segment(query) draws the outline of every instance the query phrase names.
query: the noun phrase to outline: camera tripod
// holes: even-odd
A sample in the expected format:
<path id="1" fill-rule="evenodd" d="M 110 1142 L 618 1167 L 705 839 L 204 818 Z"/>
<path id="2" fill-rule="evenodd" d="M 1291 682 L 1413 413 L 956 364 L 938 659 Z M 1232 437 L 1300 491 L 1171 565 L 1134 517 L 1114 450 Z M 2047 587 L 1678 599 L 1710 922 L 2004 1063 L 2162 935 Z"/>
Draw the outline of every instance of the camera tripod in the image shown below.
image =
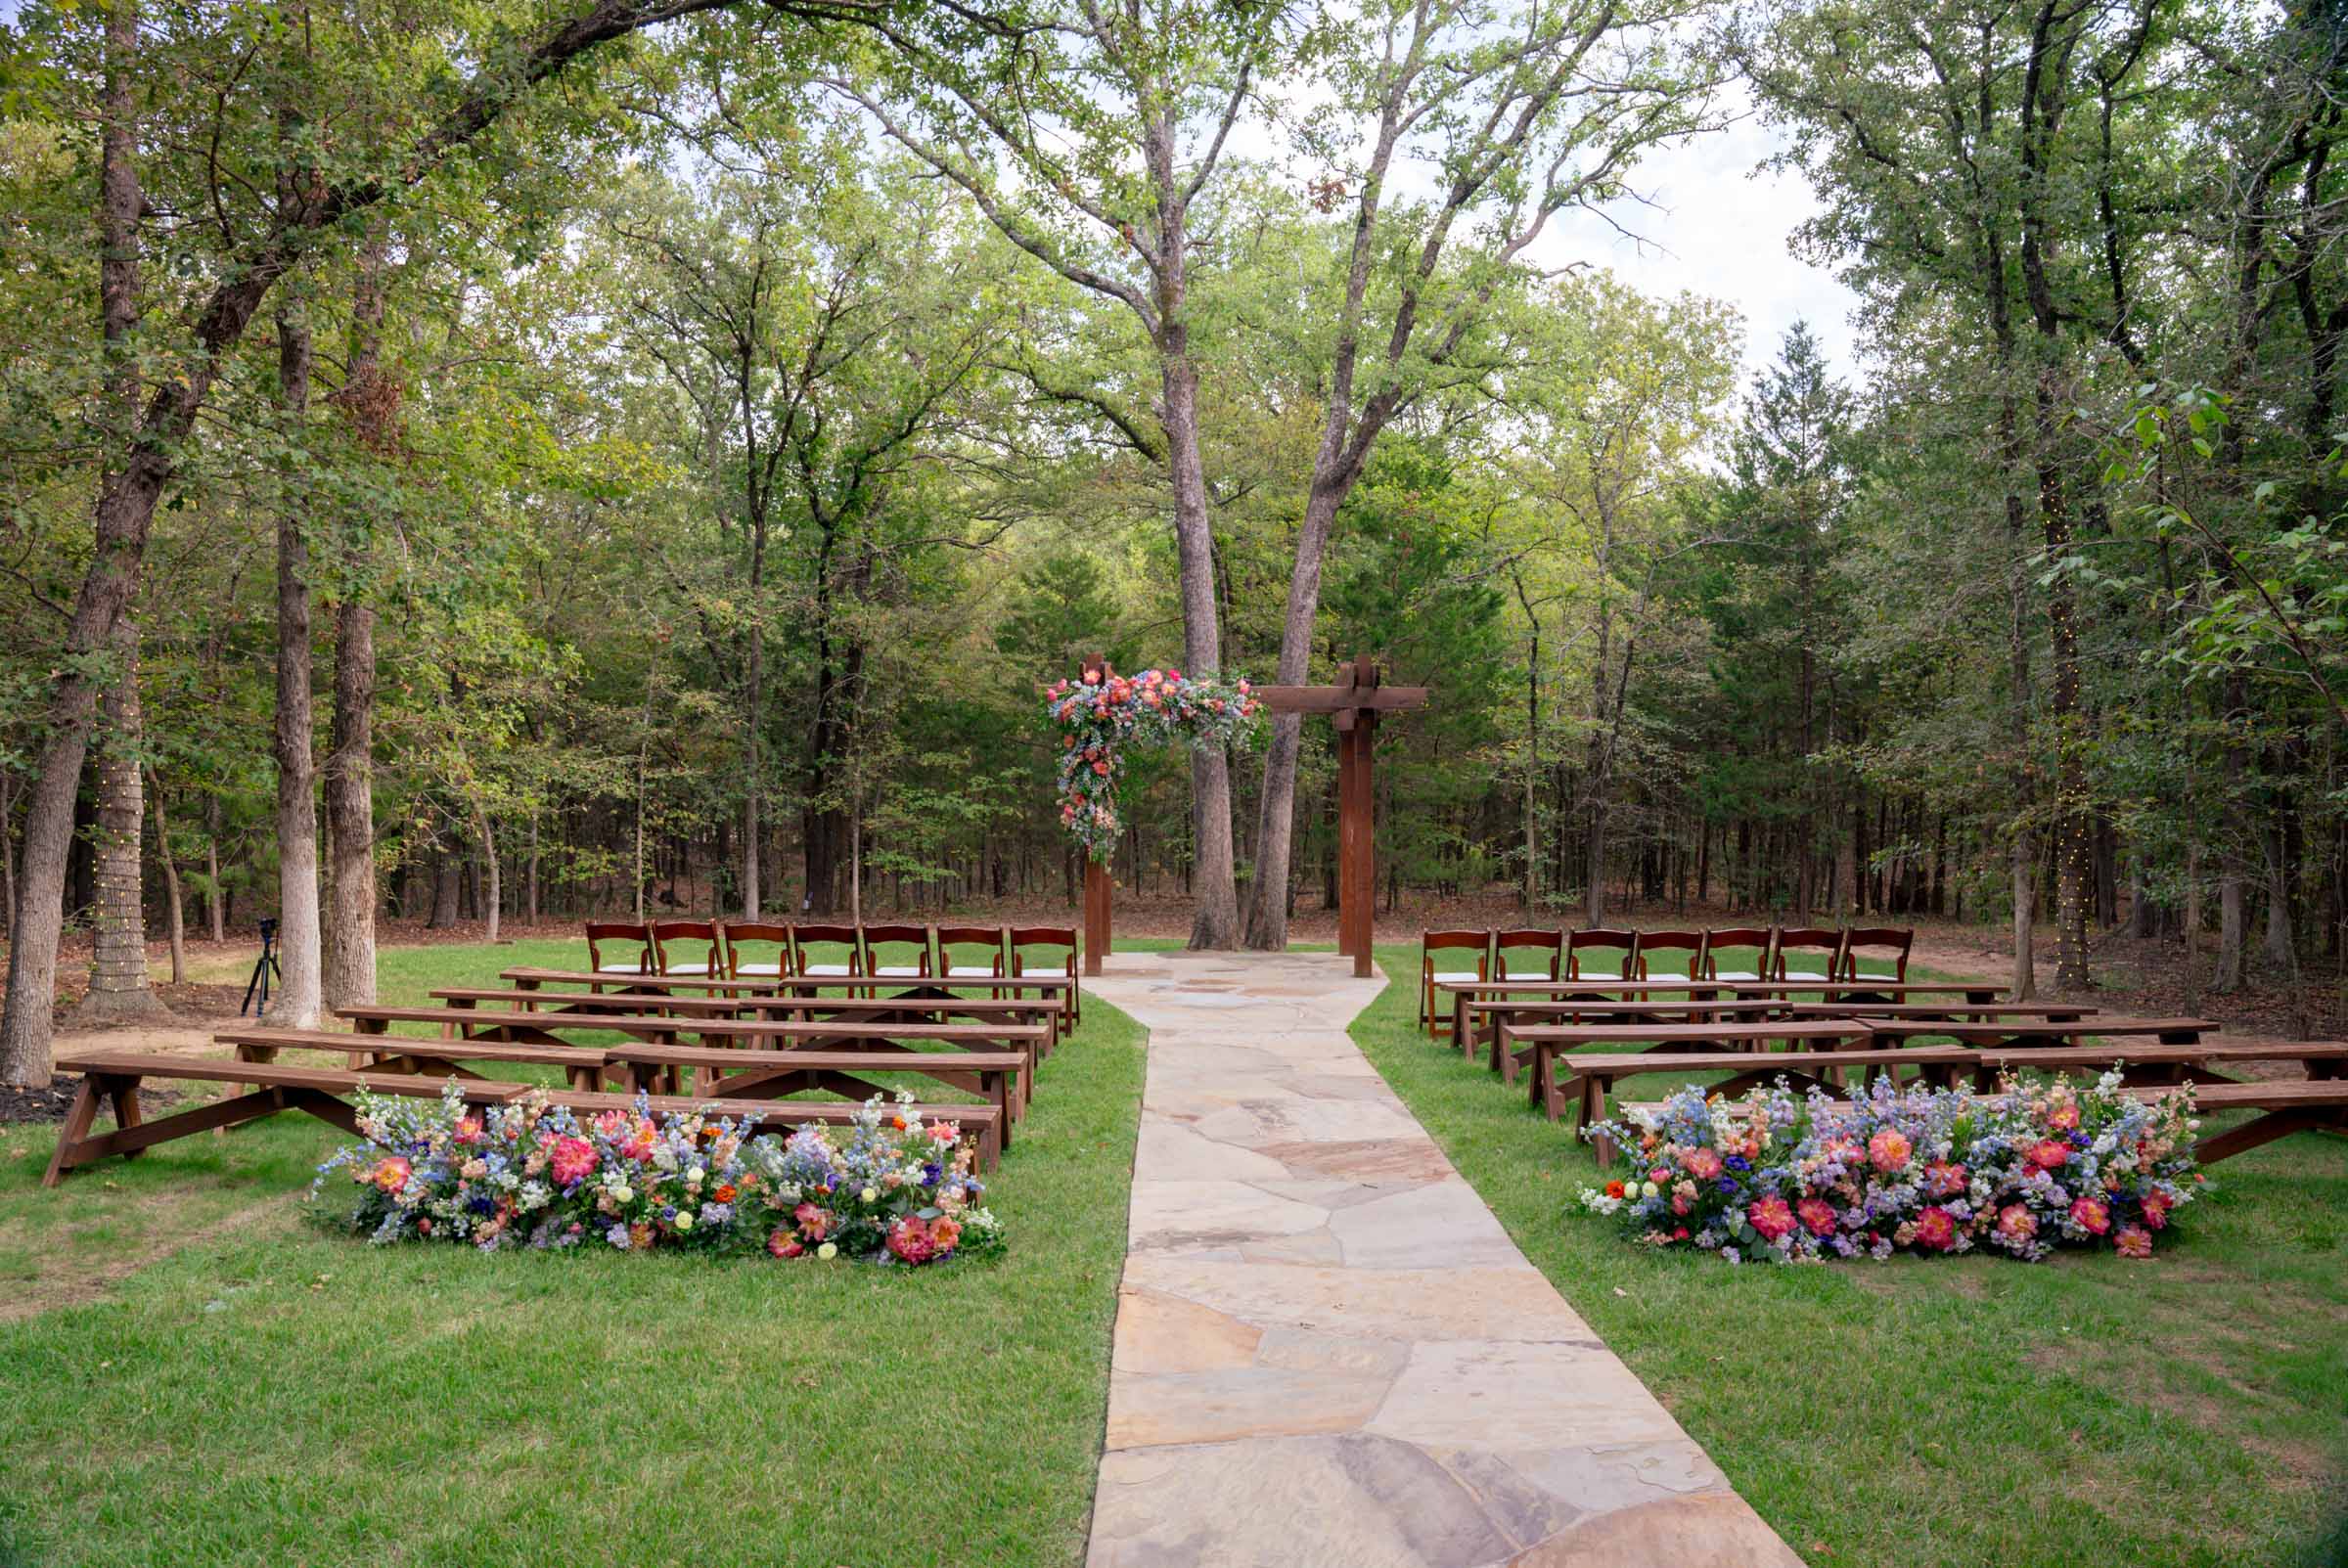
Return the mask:
<path id="1" fill-rule="evenodd" d="M 240 1017 L 250 1008 L 256 1018 L 265 1014 L 268 1006 L 271 980 L 273 976 L 282 982 L 282 974 L 274 950 L 274 940 L 278 924 L 276 918 L 262 918 L 258 923 L 262 946 L 240 1008 Z"/>

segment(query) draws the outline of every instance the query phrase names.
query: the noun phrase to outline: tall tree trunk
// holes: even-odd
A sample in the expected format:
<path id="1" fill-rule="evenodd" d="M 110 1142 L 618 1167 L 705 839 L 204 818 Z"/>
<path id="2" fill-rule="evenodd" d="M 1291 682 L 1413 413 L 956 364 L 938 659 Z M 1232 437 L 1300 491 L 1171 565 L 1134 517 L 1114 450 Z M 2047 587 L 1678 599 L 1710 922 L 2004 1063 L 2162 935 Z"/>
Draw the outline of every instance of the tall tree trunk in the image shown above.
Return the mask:
<path id="1" fill-rule="evenodd" d="M 104 737 L 97 764 L 98 803 L 94 839 L 96 917 L 89 992 L 75 1014 L 76 1021 L 158 1015 L 166 1012 L 149 986 L 142 895 L 142 833 L 145 811 L 142 784 L 138 629 L 127 614 L 116 623 L 116 674 L 102 702 Z"/>
<path id="2" fill-rule="evenodd" d="M 132 65 L 138 46 L 138 13 L 134 0 L 113 0 L 106 21 L 106 55 L 100 128 L 100 305 L 108 362 L 107 414 L 120 426 L 112 444 L 117 456 L 103 477 L 94 510 L 95 551 L 79 590 L 47 707 L 47 729 L 23 828 L 23 865 L 10 923 L 10 960 L 5 1009 L 0 1012 L 0 1083 L 45 1086 L 51 1079 L 56 969 L 75 806 L 98 693 L 85 661 L 113 642 L 117 622 L 133 599 L 154 508 L 170 460 L 160 449 L 137 441 L 141 385 L 132 336 L 142 315 L 139 253 L 143 195 L 136 167 L 137 103 Z"/>
<path id="3" fill-rule="evenodd" d="M 492 823 L 486 812 L 476 803 L 474 810 L 475 825 L 480 844 L 486 882 L 480 901 L 486 923 L 486 939 L 492 946 L 501 940 L 502 879 L 500 859 Z"/>
<path id="4" fill-rule="evenodd" d="M 157 858 L 165 881 L 168 922 L 167 930 L 171 984 L 177 985 L 186 983 L 183 888 L 170 839 L 163 794 L 158 778 L 150 770 L 147 777 L 156 828 Z"/>
<path id="5" fill-rule="evenodd" d="M 350 584 L 337 604 L 335 616 L 334 709 L 323 782 L 329 858 L 327 903 L 324 921 L 323 991 L 326 1002 L 336 1008 L 372 1005 L 376 1000 L 378 880 L 372 781 L 372 719 L 377 691 L 376 610 L 367 594 L 361 562 L 346 562 L 343 575 Z M 359 257 L 353 286 L 349 366 L 341 399 L 360 442 L 385 461 L 397 461 L 397 434 L 390 425 L 394 400 L 380 363 L 388 232 L 380 220 L 371 230 Z M 370 518 L 364 552 L 372 558 L 372 522 Z"/>
<path id="6" fill-rule="evenodd" d="M 1168 313 L 1161 380 L 1173 486 L 1187 673 L 1212 676 L 1220 671 L 1219 617 L 1214 596 L 1213 554 L 1198 435 L 1196 370 L 1187 354 L 1187 331 L 1179 315 Z M 1195 872 L 1193 927 L 1188 946 L 1195 951 L 1236 948 L 1240 934 L 1228 757 L 1220 746 L 1200 744 L 1191 747 Z M 1286 860 L 1284 856 L 1278 889 L 1270 902 L 1285 927 Z"/>
<path id="7" fill-rule="evenodd" d="M 311 612 L 307 546 L 303 532 L 305 499 L 297 482 L 289 479 L 278 516 L 278 645 L 275 734 L 279 880 L 279 955 L 284 984 L 273 1014 L 285 1028 L 316 1028 L 322 1000 L 317 811 L 313 752 Z M 303 442 L 314 350 L 303 304 L 289 295 L 278 310 L 280 390 L 288 439 L 297 453 Z"/>
<path id="8" fill-rule="evenodd" d="M 207 927 L 210 940 L 215 944 L 224 944 L 225 938 L 226 899 L 218 854 L 222 816 L 218 794 L 213 792 L 206 797 L 205 867 L 207 882 L 205 898 Z"/>
<path id="9" fill-rule="evenodd" d="M 431 909 L 427 924 L 428 929 L 439 930 L 453 927 L 460 919 L 460 899 L 462 887 L 463 858 L 461 843 L 452 844 L 444 837 L 435 841 L 431 854 Z"/>
<path id="10" fill-rule="evenodd" d="M 2227 809 L 2226 840 L 2220 845 L 2220 942 L 2211 988 L 2226 994 L 2241 989 L 2245 965 L 2245 860 L 2233 819 L 2248 807 L 2249 749 L 2243 733 L 2248 724 L 2246 683 L 2238 673 L 2226 680 L 2224 766 L 2228 786 L 2225 797 Z"/>

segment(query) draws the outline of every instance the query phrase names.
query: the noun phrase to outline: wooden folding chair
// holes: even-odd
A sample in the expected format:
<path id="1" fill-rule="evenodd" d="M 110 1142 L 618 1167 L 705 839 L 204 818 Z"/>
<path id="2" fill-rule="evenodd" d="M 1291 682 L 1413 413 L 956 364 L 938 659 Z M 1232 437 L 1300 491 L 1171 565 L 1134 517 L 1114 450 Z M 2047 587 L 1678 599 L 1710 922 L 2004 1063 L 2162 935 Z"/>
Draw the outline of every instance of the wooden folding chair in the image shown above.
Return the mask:
<path id="1" fill-rule="evenodd" d="M 932 978 L 937 967 L 931 949 L 931 932 L 929 926 L 896 923 L 868 925 L 862 928 L 863 973 L 869 978 L 907 982 Z M 880 950 L 883 947 L 913 949 L 912 953 L 883 954 Z M 865 995 L 877 995 L 876 989 L 867 987 Z"/>
<path id="2" fill-rule="evenodd" d="M 1490 978 L 1493 933 L 1483 930 L 1423 931 L 1422 945 L 1421 1023 L 1432 1039 L 1448 1039 L 1452 1023 L 1448 1014 L 1437 1008 L 1434 987 L 1440 981 L 1485 980 Z M 1473 952 L 1472 968 L 1448 967 L 1438 968 L 1434 954 L 1440 953 Z"/>
<path id="3" fill-rule="evenodd" d="M 853 977 L 861 972 L 859 934 L 857 927 L 841 924 L 794 923 L 791 927 L 788 975 L 798 978 L 827 979 Z M 845 948 L 838 957 L 816 949 Z"/>
<path id="4" fill-rule="evenodd" d="M 1497 931 L 1493 939 L 1493 978 L 1501 980 L 1555 980 L 1560 977 L 1564 947 L 1563 932 L 1558 929 L 1522 928 Z"/>
<path id="5" fill-rule="evenodd" d="M 780 977 L 786 973 L 790 962 L 790 928 L 787 923 L 727 922 L 722 928 L 726 976 L 733 978 L 753 978 Z M 755 949 L 772 947 L 772 958 L 762 956 Z"/>
<path id="6" fill-rule="evenodd" d="M 722 975 L 721 941 L 717 926 L 712 921 L 655 921 L 650 928 L 654 972 L 663 974 L 712 976 Z"/>
<path id="7" fill-rule="evenodd" d="M 1644 932 L 1640 934 L 1634 971 L 1637 978 L 1650 980 L 1694 979 L 1703 977 L 1707 955 L 1707 932 L 1692 930 Z M 1685 959 L 1674 963 L 1672 955 L 1685 955 Z M 1664 966 L 1658 971 L 1652 967 L 1660 960 Z"/>
<path id="8" fill-rule="evenodd" d="M 1065 978 L 1069 983 L 1066 995 L 1068 1028 L 1080 1023 L 1079 941 L 1075 928 L 1009 928 L 1005 938 L 1012 975 L 1039 978 Z M 1048 954 L 1031 960 L 1026 950 L 1035 947 L 1065 949 L 1065 957 L 1055 962 Z"/>
<path id="9" fill-rule="evenodd" d="M 999 978 L 1006 973 L 1005 952 L 1006 928 L 978 926 L 938 926 L 935 931 L 936 957 L 940 977 L 950 982 Z M 966 957 L 952 951 L 958 947 L 983 947 L 986 951 L 981 955 Z"/>
<path id="10" fill-rule="evenodd" d="M 1837 928 L 1781 928 L 1774 943 L 1773 967 L 1767 978 L 1776 981 L 1799 982 L 1803 981 L 1831 982 L 1838 975 L 1842 961 L 1844 932 Z"/>
<path id="11" fill-rule="evenodd" d="M 599 973 L 641 975 L 655 972 L 652 938 L 646 924 L 633 921 L 590 921 L 584 924 L 591 971 Z M 606 942 L 635 949 L 633 960 L 624 962 L 616 956 L 610 963 L 606 962 L 603 949 Z"/>
<path id="12" fill-rule="evenodd" d="M 1567 933 L 1565 978 L 1604 980 L 1634 977 L 1640 945 L 1640 932 L 1625 928 L 1591 927 Z M 1586 967 L 1581 955 L 1587 952 L 1603 952 L 1620 949 L 1621 957 L 1612 966 Z"/>
<path id="13" fill-rule="evenodd" d="M 1858 967 L 1858 960 L 1862 950 L 1879 956 L 1892 966 L 1888 976 L 1868 976 L 1872 978 L 1887 978 L 1896 984 L 1904 982 L 1914 936 L 1914 928 L 1851 928 L 1845 931 L 1843 948 L 1838 960 L 1838 978 L 1855 981 L 1862 977 Z"/>
<path id="14" fill-rule="evenodd" d="M 1705 931 L 1705 943 L 1701 958 L 1700 978 L 1721 981 L 1759 981 L 1768 977 L 1772 963 L 1774 928 L 1715 928 Z M 1721 969 L 1719 965 L 1723 953 L 1739 948 L 1751 948 L 1756 953 L 1750 969 L 1739 967 Z"/>

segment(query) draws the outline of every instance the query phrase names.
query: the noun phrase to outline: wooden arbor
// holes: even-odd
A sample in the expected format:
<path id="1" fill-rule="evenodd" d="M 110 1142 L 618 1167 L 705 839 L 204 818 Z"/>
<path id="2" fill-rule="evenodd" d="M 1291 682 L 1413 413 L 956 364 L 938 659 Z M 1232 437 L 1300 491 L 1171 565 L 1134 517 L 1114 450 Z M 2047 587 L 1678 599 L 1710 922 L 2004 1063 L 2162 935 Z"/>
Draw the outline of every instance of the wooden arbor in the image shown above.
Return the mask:
<path id="1" fill-rule="evenodd" d="M 1338 669 L 1342 684 L 1324 686 L 1271 686 L 1252 689 L 1267 710 L 1277 713 L 1327 714 L 1333 720 L 1339 735 L 1339 951 L 1353 960 L 1355 976 L 1366 977 L 1372 972 L 1373 916 L 1376 889 L 1372 761 L 1377 721 L 1379 713 L 1420 708 L 1428 700 L 1427 688 L 1384 687 L 1374 659 L 1359 655 Z M 1089 858 L 1086 862 L 1084 973 L 1097 976 L 1111 940 L 1111 878 L 1106 866 Z M 1087 672 L 1108 673 L 1106 661 L 1097 656 L 1084 662 Z"/>
<path id="2" fill-rule="evenodd" d="M 1337 671 L 1342 684 L 1327 686 L 1275 686 L 1256 689 L 1266 708 L 1275 713 L 1329 714 L 1338 733 L 1339 778 L 1339 952 L 1352 958 L 1356 977 L 1371 975 L 1376 879 L 1374 826 L 1375 806 L 1372 767 L 1377 723 L 1380 713 L 1420 708 L 1428 700 L 1427 688 L 1383 687 L 1378 667 L 1369 655 L 1358 655 Z"/>

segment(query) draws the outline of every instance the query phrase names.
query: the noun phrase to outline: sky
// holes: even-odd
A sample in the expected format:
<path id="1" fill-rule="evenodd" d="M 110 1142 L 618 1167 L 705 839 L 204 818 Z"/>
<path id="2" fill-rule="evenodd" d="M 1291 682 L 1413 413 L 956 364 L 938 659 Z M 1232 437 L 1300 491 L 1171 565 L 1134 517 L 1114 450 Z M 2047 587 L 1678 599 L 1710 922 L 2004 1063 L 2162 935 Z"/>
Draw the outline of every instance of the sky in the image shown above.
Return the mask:
<path id="1" fill-rule="evenodd" d="M 1755 115 L 1648 156 L 1632 175 L 1632 185 L 1654 204 L 1617 203 L 1608 214 L 1647 243 L 1630 240 L 1594 215 L 1570 214 L 1547 240 L 1544 260 L 1553 266 L 1580 258 L 1603 266 L 1650 295 L 1692 291 L 1733 304 L 1744 318 L 1746 375 L 1773 361 L 1784 334 L 1796 320 L 1807 320 L 1838 373 L 1848 380 L 1856 368 L 1854 295 L 1832 273 L 1796 258 L 1788 246 L 1793 230 L 1817 209 L 1816 195 L 1798 171 L 1765 172 L 1759 166 L 1779 149 L 1779 137 Z"/>

